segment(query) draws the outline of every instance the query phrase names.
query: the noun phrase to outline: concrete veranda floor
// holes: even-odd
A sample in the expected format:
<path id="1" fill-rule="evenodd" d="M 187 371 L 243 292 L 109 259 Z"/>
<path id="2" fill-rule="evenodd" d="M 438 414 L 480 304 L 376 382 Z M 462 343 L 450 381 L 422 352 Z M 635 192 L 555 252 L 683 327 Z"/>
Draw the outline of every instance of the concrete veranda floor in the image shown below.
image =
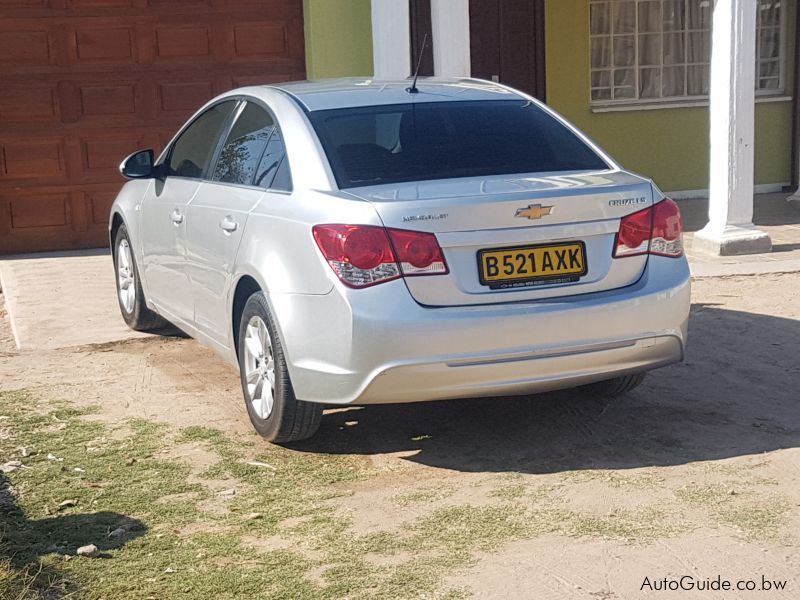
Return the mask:
<path id="1" fill-rule="evenodd" d="M 106 249 L 24 255 L 0 258 L 0 281 L 17 346 L 23 350 L 62 348 L 87 344 L 109 342 L 144 336 L 128 329 L 119 315 L 111 257 Z M 772 236 L 774 248 L 772 253 L 746 256 L 718 257 L 696 253 L 692 249 L 692 234 L 707 223 L 707 200 L 679 200 L 687 232 L 685 242 L 693 277 L 705 277 L 793 272 L 800 272 L 800 202 L 788 202 L 785 194 L 771 194 L 756 197 L 754 223 Z"/>
<path id="2" fill-rule="evenodd" d="M 708 221 L 708 199 L 679 200 L 686 232 L 684 243 L 694 277 L 716 276 L 745 275 L 800 271 L 800 201 L 788 201 L 786 193 L 760 195 L 756 196 L 754 204 L 754 222 L 757 227 L 770 235 L 773 245 L 773 252 L 765 254 L 719 257 L 692 250 L 693 233 L 704 227 Z"/>

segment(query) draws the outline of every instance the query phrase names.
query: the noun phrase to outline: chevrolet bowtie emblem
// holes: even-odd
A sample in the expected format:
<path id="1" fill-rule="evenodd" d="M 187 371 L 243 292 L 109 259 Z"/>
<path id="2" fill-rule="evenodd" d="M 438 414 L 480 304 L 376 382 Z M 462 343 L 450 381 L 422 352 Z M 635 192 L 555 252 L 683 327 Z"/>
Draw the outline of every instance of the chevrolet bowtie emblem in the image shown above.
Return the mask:
<path id="1" fill-rule="evenodd" d="M 532 204 L 525 208 L 521 208 L 516 211 L 515 217 L 526 218 L 533 220 L 534 219 L 540 219 L 544 216 L 547 216 L 551 214 L 553 206 L 543 206 L 540 204 Z"/>

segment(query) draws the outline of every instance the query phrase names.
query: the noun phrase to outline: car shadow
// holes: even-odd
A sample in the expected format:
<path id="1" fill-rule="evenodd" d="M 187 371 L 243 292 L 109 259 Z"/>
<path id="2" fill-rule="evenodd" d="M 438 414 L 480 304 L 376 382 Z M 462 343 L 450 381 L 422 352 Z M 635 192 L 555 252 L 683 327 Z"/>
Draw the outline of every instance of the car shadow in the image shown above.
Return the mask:
<path id="1" fill-rule="evenodd" d="M 69 587 L 71 592 L 74 587 L 57 567 L 52 564 L 37 564 L 40 557 L 53 553 L 73 557 L 79 547 L 92 544 L 98 548 L 97 558 L 107 558 L 111 556 L 108 552 L 122 547 L 132 540 L 142 536 L 147 532 L 147 528 L 142 522 L 118 513 L 104 511 L 92 513 L 68 514 L 40 519 L 29 519 L 17 504 L 9 478 L 0 471 L 0 561 L 9 563 L 11 567 L 21 572 L 25 571 L 23 578 L 35 577 L 46 588 Z"/>
<path id="2" fill-rule="evenodd" d="M 367 455 L 401 452 L 406 461 L 464 472 L 505 472 L 546 473 L 583 469 L 624 469 L 652 466 L 669 466 L 748 455 L 800 446 L 800 370 L 797 357 L 800 321 L 723 309 L 710 303 L 692 306 L 689 345 L 685 362 L 652 372 L 640 387 L 615 401 L 602 400 L 574 390 L 536 396 L 477 399 L 332 410 L 325 415 L 320 431 L 312 440 L 291 446 L 300 451 Z"/>

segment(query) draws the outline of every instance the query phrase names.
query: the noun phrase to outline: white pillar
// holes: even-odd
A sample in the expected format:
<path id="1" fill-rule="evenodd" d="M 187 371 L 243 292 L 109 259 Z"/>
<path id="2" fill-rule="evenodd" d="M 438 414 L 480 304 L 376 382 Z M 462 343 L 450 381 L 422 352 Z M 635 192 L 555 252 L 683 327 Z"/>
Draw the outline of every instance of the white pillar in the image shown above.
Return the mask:
<path id="1" fill-rule="evenodd" d="M 436 76 L 451 77 L 471 77 L 469 0 L 431 0 L 431 10 L 434 59 L 434 72 Z"/>
<path id="2" fill-rule="evenodd" d="M 707 226 L 695 235 L 694 248 L 721 255 L 760 253 L 771 251 L 771 240 L 767 234 L 756 229 L 752 223 L 754 192 L 754 148 L 756 4 L 753 0 L 715 0 L 713 11 L 710 98 L 710 178 L 709 221 Z"/>
<path id="3" fill-rule="evenodd" d="M 411 75 L 410 30 L 409 0 L 371 0 L 374 73 L 375 79 L 382 80 L 407 78 Z"/>

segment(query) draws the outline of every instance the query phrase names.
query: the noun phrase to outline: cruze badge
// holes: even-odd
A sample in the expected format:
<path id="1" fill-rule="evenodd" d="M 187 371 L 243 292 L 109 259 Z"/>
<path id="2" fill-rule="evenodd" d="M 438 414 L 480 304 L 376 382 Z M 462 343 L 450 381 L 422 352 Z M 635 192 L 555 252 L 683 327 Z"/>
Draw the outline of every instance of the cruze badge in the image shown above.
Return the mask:
<path id="1" fill-rule="evenodd" d="M 544 206 L 540 204 L 532 204 L 528 206 L 529 207 L 517 209 L 515 217 L 525 218 L 533 220 L 535 219 L 539 219 L 552 213 L 553 206 Z"/>
<path id="2" fill-rule="evenodd" d="M 609 206 L 615 207 L 620 206 L 628 206 L 644 204 L 648 203 L 648 199 L 645 197 L 636 197 L 634 198 L 616 199 L 608 202 Z"/>

